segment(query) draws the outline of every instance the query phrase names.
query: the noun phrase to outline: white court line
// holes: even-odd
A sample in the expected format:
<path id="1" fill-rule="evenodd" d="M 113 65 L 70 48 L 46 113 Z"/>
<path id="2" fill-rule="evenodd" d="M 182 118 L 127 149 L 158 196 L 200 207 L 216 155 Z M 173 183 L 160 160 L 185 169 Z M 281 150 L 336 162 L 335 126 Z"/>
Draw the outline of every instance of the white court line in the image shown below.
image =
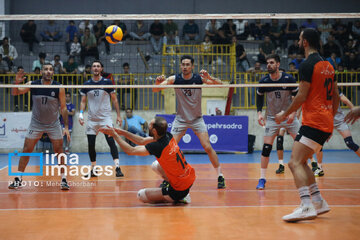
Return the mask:
<path id="1" fill-rule="evenodd" d="M 0 171 L 8 167 L 7 165 L 1 168 L 0 167 Z"/>
<path id="2" fill-rule="evenodd" d="M 62 191 L 50 192 L 22 192 L 19 190 L 9 190 L 9 192 L 0 192 L 0 195 L 4 195 L 17 194 L 21 195 L 24 194 L 30 194 L 28 195 L 35 194 L 121 194 L 134 193 L 134 194 L 138 192 L 138 190 L 122 191 L 103 191 L 97 192 L 99 191 L 87 192 L 71 192 L 71 190 L 66 192 Z M 225 192 L 260 192 L 258 193 L 267 192 L 298 192 L 298 190 L 296 189 L 278 189 L 258 190 L 254 189 L 244 190 L 238 190 L 224 189 L 226 190 L 221 190 L 220 191 Z M 318 190 L 325 191 L 360 191 L 360 189 L 321 189 L 321 188 Z M 191 190 L 191 193 L 199 192 L 200 193 L 219 192 L 219 191 L 219 190 Z"/>
<path id="3" fill-rule="evenodd" d="M 265 205 L 267 206 L 261 205 L 256 205 L 250 206 L 246 205 L 224 206 L 191 206 L 191 204 L 187 205 L 181 205 L 175 206 L 168 204 L 150 204 L 148 205 L 141 206 L 119 207 L 96 207 L 90 208 L 86 207 L 82 208 L 29 208 L 7 209 L 0 209 L 0 212 L 9 211 L 19 211 L 24 210 L 29 211 L 37 210 L 35 211 L 48 210 L 67 210 L 65 211 L 74 210 L 103 210 L 126 209 L 142 209 L 147 208 L 154 209 L 155 206 L 157 210 L 158 209 L 173 209 L 181 207 L 195 209 L 210 209 L 233 208 L 262 208 L 285 207 L 297 207 L 300 205 Z M 356 208 L 360 207 L 360 205 L 330 205 L 332 208 L 341 207 Z"/>

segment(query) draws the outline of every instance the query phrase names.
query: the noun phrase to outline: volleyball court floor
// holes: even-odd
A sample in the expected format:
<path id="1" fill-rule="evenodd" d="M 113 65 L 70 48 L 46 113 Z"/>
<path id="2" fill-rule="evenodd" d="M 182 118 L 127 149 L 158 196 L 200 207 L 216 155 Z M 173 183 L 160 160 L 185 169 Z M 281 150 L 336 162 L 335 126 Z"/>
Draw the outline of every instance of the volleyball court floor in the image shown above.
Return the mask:
<path id="1" fill-rule="evenodd" d="M 152 156 L 147 157 L 127 156 L 124 152 L 120 154 L 121 167 L 126 177 L 102 176 L 83 181 L 80 176 L 67 177 L 72 189 L 66 192 L 59 190 L 59 177 L 35 176 L 22 177 L 28 185 L 16 190 L 8 190 L 8 181 L 14 178 L 8 176 L 8 154 L 0 154 L 0 239 L 148 239 L 282 239 L 360 239 L 360 159 L 350 150 L 329 150 L 324 152 L 324 166 L 325 176 L 316 179 L 322 194 L 331 207 L 331 211 L 312 220 L 295 223 L 284 223 L 280 217 L 293 211 L 299 204 L 299 199 L 290 170 L 286 165 L 285 174 L 276 175 L 275 171 L 278 166 L 276 151 L 272 152 L 267 175 L 266 190 L 256 190 L 259 174 L 260 151 L 249 154 L 219 154 L 227 188 L 222 190 L 217 190 L 217 176 L 208 159 L 207 154 L 185 154 L 186 159 L 195 169 L 197 178 L 190 192 L 192 201 L 189 205 L 175 205 L 169 204 L 153 205 L 141 203 L 136 196 L 139 189 L 149 187 L 157 187 L 162 181 L 151 169 L 151 163 L 156 159 Z M 99 165 L 113 165 L 110 153 L 99 153 L 97 157 Z M 38 172 L 39 168 L 37 161 L 31 160 L 26 172 Z M 79 153 L 80 165 L 90 164 L 87 153 Z M 284 155 L 285 163 L 290 157 L 290 151 L 285 151 Z M 13 173 L 18 167 L 15 161 L 12 168 Z"/>

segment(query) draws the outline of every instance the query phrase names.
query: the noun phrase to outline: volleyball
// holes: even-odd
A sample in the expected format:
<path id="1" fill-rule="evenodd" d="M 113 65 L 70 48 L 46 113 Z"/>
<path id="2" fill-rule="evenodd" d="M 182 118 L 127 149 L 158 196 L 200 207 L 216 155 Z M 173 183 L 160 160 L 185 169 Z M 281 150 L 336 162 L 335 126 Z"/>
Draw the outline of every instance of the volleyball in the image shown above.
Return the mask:
<path id="1" fill-rule="evenodd" d="M 108 26 L 105 32 L 105 37 L 108 42 L 112 44 L 115 44 L 121 41 L 123 37 L 123 33 L 121 28 L 115 25 Z"/>

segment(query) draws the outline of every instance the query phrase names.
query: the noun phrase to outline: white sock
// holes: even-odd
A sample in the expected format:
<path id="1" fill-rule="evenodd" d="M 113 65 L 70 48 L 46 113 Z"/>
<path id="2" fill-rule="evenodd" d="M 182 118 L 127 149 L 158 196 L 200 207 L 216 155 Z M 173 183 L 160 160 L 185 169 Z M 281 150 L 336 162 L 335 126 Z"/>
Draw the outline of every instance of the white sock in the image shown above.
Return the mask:
<path id="1" fill-rule="evenodd" d="M 316 161 L 312 156 L 311 158 L 311 162 L 316 162 Z"/>
<path id="2" fill-rule="evenodd" d="M 318 163 L 318 166 L 321 170 L 322 168 L 322 164 Z"/>
<path id="3" fill-rule="evenodd" d="M 313 184 L 309 186 L 309 190 L 313 201 L 322 201 L 323 199 L 317 185 L 317 183 L 313 183 Z"/>
<path id="4" fill-rule="evenodd" d="M 261 168 L 260 171 L 260 178 L 262 179 L 266 179 L 266 173 L 267 169 L 265 168 Z"/>
<path id="5" fill-rule="evenodd" d="M 221 167 L 220 166 L 214 169 L 217 171 L 218 176 L 222 176 L 223 178 L 222 170 L 221 172 Z"/>
<path id="6" fill-rule="evenodd" d="M 119 167 L 119 159 L 114 159 L 115 166 L 118 167 Z"/>
<path id="7" fill-rule="evenodd" d="M 95 162 L 91 162 L 92 170 L 94 167 L 95 165 L 96 167 L 96 160 Z"/>
<path id="8" fill-rule="evenodd" d="M 61 177 L 62 179 L 66 179 L 66 177 L 65 173 L 61 173 Z"/>
<path id="9" fill-rule="evenodd" d="M 310 196 L 310 191 L 308 186 L 305 186 L 298 188 L 298 190 L 302 204 L 305 206 L 308 206 L 312 204 Z"/>
<path id="10" fill-rule="evenodd" d="M 284 163 L 282 159 L 280 160 L 279 158 L 279 164 L 284 165 Z"/>

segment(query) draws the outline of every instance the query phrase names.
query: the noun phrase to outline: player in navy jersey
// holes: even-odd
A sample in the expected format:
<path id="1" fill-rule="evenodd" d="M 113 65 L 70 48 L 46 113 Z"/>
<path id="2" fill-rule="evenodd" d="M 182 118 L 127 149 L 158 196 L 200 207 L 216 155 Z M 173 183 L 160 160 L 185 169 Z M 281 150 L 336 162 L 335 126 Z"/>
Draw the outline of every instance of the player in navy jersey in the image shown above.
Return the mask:
<path id="1" fill-rule="evenodd" d="M 97 172 L 93 170 L 96 165 L 96 153 L 95 149 L 96 135 L 99 128 L 109 126 L 113 126 L 112 119 L 112 113 L 111 100 L 118 116 L 116 121 L 121 127 L 122 121 L 119 106 L 114 88 L 99 88 L 95 85 L 113 85 L 112 80 L 102 77 L 103 65 L 99 60 L 95 60 L 92 64 L 91 68 L 92 74 L 92 78 L 85 82 L 84 85 L 93 85 L 93 88 L 84 88 L 80 90 L 82 97 L 80 107 L 79 121 L 80 125 L 84 125 L 83 111 L 85 110 L 86 102 L 88 102 L 88 119 L 86 128 L 86 132 L 88 141 L 88 151 L 92 167 L 92 169 L 89 177 L 97 177 Z M 106 140 L 110 148 L 111 154 L 115 164 L 116 170 L 116 177 L 120 177 L 124 176 L 120 168 L 118 152 L 114 139 L 105 135 Z"/>
<path id="2" fill-rule="evenodd" d="M 219 162 L 218 157 L 210 143 L 206 125 L 202 116 L 201 104 L 202 88 L 175 88 L 177 107 L 176 117 L 172 125 L 171 133 L 177 142 L 179 142 L 186 132 L 188 128 L 192 129 L 199 139 L 213 166 L 216 170 L 218 175 L 218 189 L 225 188 L 225 181 Z M 199 74 L 193 73 L 194 65 L 194 59 L 190 56 L 185 55 L 181 57 L 181 69 L 182 73 L 165 78 L 165 76 L 160 76 L 156 78 L 156 85 L 191 85 L 195 84 L 199 85 L 204 84 L 222 84 L 221 80 L 213 77 L 205 70 L 201 70 Z M 156 92 L 162 90 L 159 88 L 154 88 L 153 91 Z"/>
<path id="3" fill-rule="evenodd" d="M 70 137 L 72 132 L 73 126 L 73 117 L 75 114 L 75 105 L 71 103 L 71 94 L 68 92 L 66 92 L 66 105 L 68 113 L 68 127 L 70 135 Z M 63 145 L 64 151 L 66 154 L 70 154 L 69 150 L 71 141 L 69 142 L 65 136 L 64 135 L 63 141 Z M 60 116 L 60 120 L 62 127 L 63 129 L 64 127 L 64 122 L 62 116 Z"/>
<path id="4" fill-rule="evenodd" d="M 65 98 L 65 92 L 64 88 L 51 88 L 51 85 L 61 85 L 53 79 L 54 71 L 52 64 L 46 63 L 42 66 L 42 79 L 28 82 L 24 85 L 49 85 L 49 88 L 27 88 L 26 86 L 13 89 L 13 95 L 17 95 L 24 94 L 30 91 L 31 93 L 33 103 L 31 120 L 25 140 L 22 153 L 31 153 L 38 141 L 44 133 L 47 133 L 53 145 L 54 152 L 58 154 L 63 153 L 63 135 L 67 135 L 67 140 L 70 141 L 70 136 L 68 128 L 68 117 Z M 18 167 L 18 175 L 13 182 L 9 185 L 9 189 L 15 189 L 21 186 L 22 176 L 29 161 L 29 156 L 21 156 Z M 64 168 L 60 168 L 62 180 L 60 185 L 62 190 L 67 190 L 69 189 Z M 17 83 L 22 81 L 25 74 L 24 72 L 16 74 L 16 81 Z M 65 119 L 63 132 L 59 119 L 59 105 L 62 117 Z M 61 158 L 61 164 L 64 165 L 63 158 Z"/>
<path id="5" fill-rule="evenodd" d="M 266 181 L 266 172 L 269 161 L 269 157 L 272 149 L 272 145 L 276 136 L 281 128 L 285 128 L 294 139 L 300 126 L 299 122 L 295 115 L 295 111 L 284 121 L 279 124 L 276 123 L 274 119 L 276 114 L 281 111 L 286 109 L 291 104 L 292 98 L 297 93 L 298 89 L 297 87 L 259 87 L 257 90 L 257 102 L 258 122 L 261 126 L 265 127 L 264 142 L 261 158 L 260 179 L 256 189 L 264 189 Z M 296 80 L 290 75 L 279 71 L 280 63 L 280 57 L 276 54 L 272 54 L 267 57 L 267 67 L 269 74 L 262 78 L 259 83 L 267 84 L 296 83 Z M 266 119 L 263 117 L 262 110 L 265 93 L 266 95 L 267 108 L 266 113 Z"/>

